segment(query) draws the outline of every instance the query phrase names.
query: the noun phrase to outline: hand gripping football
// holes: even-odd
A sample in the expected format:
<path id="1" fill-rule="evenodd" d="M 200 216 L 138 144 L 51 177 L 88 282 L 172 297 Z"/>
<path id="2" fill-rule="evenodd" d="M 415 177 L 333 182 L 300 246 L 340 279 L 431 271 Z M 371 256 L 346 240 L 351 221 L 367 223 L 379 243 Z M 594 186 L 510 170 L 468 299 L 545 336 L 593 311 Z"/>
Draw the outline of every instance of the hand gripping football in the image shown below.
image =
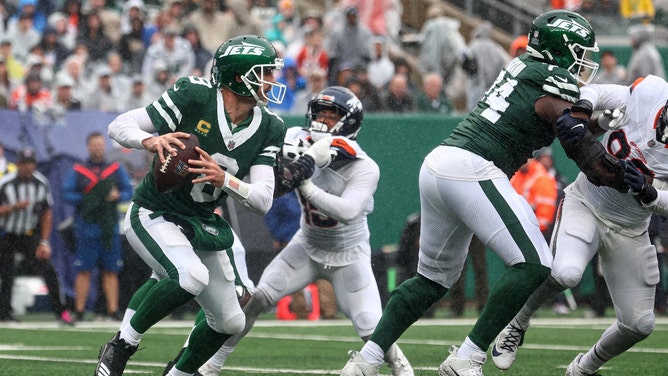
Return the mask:
<path id="1" fill-rule="evenodd" d="M 188 159 L 199 159 L 199 154 L 194 148 L 200 144 L 195 134 L 190 134 L 190 138 L 178 138 L 186 145 L 185 149 L 176 148 L 177 152 L 177 156 L 165 155 L 165 162 L 161 163 L 159 158 L 154 158 L 153 171 L 154 179 L 157 190 L 162 193 L 166 193 L 177 189 L 188 181 L 193 179 L 195 175 L 188 172 Z"/>

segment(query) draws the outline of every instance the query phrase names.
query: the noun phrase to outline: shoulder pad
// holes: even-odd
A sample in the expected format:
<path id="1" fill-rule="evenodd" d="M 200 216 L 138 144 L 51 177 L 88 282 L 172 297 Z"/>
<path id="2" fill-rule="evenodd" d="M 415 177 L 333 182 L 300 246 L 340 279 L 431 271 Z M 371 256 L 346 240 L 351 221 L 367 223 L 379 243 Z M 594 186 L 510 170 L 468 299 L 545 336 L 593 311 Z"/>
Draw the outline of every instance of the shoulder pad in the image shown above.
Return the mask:
<path id="1" fill-rule="evenodd" d="M 357 159 L 357 152 L 355 148 L 351 145 L 349 140 L 345 138 L 341 137 L 335 137 L 332 141 L 331 147 L 337 151 L 337 155 L 335 159 L 347 159 L 352 160 Z"/>

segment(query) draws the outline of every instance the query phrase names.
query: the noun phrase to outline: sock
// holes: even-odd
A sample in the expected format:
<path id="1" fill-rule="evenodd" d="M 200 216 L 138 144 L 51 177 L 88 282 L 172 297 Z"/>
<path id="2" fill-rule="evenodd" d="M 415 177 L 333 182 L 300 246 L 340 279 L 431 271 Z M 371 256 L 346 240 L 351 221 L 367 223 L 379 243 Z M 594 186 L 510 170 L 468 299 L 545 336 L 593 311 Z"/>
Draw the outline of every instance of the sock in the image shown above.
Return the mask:
<path id="1" fill-rule="evenodd" d="M 487 303 L 476 322 L 468 337 L 481 350 L 486 351 L 497 336 L 519 311 L 532 293 L 546 280 L 550 273 L 550 269 L 542 265 L 523 263 L 511 266 L 507 269 L 491 289 Z"/>
<path id="2" fill-rule="evenodd" d="M 191 374 L 198 370 L 199 367 L 209 360 L 230 336 L 229 334 L 219 333 L 215 331 L 204 321 L 197 324 L 190 336 L 188 347 L 185 350 L 175 366 L 180 370 Z"/>
<path id="3" fill-rule="evenodd" d="M 481 349 L 471 341 L 471 340 L 468 336 L 459 348 L 458 348 L 457 352 L 457 356 L 461 358 L 470 359 L 474 353 L 486 352 Z"/>
<path id="4" fill-rule="evenodd" d="M 131 325 L 127 325 L 127 326 L 122 328 L 120 332 L 119 338 L 125 340 L 125 342 L 133 346 L 137 346 L 141 340 L 143 336 L 143 334 L 136 331 Z"/>
<path id="5" fill-rule="evenodd" d="M 235 347 L 233 347 L 222 345 L 218 350 L 206 363 L 211 367 L 217 370 L 219 373 L 222 369 L 226 360 L 229 356 L 234 351 Z"/>
<path id="6" fill-rule="evenodd" d="M 397 339 L 403 334 L 406 329 L 423 316 L 424 312 L 434 303 L 440 299 L 447 293 L 448 289 L 418 274 L 404 282 L 392 292 L 379 323 L 377 325 L 370 339 L 379 346 L 384 354 Z"/>
<path id="7" fill-rule="evenodd" d="M 146 295 L 130 321 L 130 325 L 139 333 L 144 333 L 152 326 L 170 314 L 173 310 L 189 301 L 194 296 L 179 286 L 178 281 L 169 278 L 165 278 L 154 285 Z"/>
<path id="8" fill-rule="evenodd" d="M 522 308 L 515 317 L 516 320 L 520 327 L 526 330 L 530 324 L 530 320 L 543 305 L 565 289 L 550 275 L 531 295 Z"/>
<path id="9" fill-rule="evenodd" d="M 179 370 L 175 368 L 177 367 L 172 367 L 170 371 L 165 375 L 168 376 L 190 376 L 193 374 L 191 373 L 187 373 Z"/>
<path id="10" fill-rule="evenodd" d="M 374 364 L 382 364 L 384 361 L 384 357 L 385 353 L 379 345 L 370 340 L 371 341 L 367 341 L 360 352 L 363 358 L 368 362 Z"/>

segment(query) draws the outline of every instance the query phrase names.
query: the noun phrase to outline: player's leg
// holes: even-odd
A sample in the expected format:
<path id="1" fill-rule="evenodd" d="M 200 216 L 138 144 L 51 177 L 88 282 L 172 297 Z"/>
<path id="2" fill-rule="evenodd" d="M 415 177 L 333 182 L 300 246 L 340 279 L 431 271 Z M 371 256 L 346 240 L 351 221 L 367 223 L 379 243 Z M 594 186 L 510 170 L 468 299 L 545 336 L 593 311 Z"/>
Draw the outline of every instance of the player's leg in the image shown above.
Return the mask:
<path id="1" fill-rule="evenodd" d="M 368 341 L 382 315 L 382 308 L 380 295 L 369 259 L 359 261 L 346 266 L 324 270 L 325 277 L 331 282 L 341 310 L 352 322 L 355 329 L 362 340 Z M 387 363 L 393 376 L 410 376 L 414 375 L 412 367 L 398 345 L 393 344 L 384 352 L 378 345 L 371 343 L 369 347 L 364 348 L 359 356 L 365 357 L 373 361 L 373 364 L 366 361 L 356 365 L 349 366 L 349 368 L 367 367 L 373 371 L 377 371 L 383 361 Z M 367 249 L 365 253 L 369 253 L 371 249 Z M 344 367 L 342 374 L 346 375 Z"/>
<path id="2" fill-rule="evenodd" d="M 303 249 L 308 246 L 304 239 L 298 233 L 288 244 L 267 266 L 263 272 L 259 282 L 247 304 L 243 309 L 246 316 L 246 324 L 242 332 L 231 336 L 205 364 L 206 369 L 220 372 L 225 362 L 241 339 L 251 330 L 258 316 L 282 298 L 302 290 L 317 278 L 318 272 L 313 263 Z"/>
<path id="3" fill-rule="evenodd" d="M 556 223 L 551 245 L 555 253 L 550 276 L 534 291 L 517 314 L 500 333 L 495 342 L 492 352 L 492 358 L 498 369 L 508 369 L 515 360 L 518 349 L 522 344 L 524 335 L 530 324 L 530 320 L 541 307 L 555 296 L 568 288 L 575 287 L 579 282 L 589 262 L 596 252 L 600 243 L 599 222 L 590 210 L 578 200 L 567 196 L 559 208 L 560 212 Z"/>
<path id="4" fill-rule="evenodd" d="M 655 246 L 651 245 L 646 233 L 635 237 L 627 237 L 611 231 L 603 238 L 604 248 L 599 252 L 603 274 L 609 288 L 617 317 L 617 321 L 610 326 L 592 348 L 585 354 L 577 357 L 569 367 L 575 370 L 581 370 L 592 374 L 609 360 L 621 354 L 651 334 L 655 326 L 654 306 L 655 286 L 659 280 L 659 272 Z"/>
<path id="5" fill-rule="evenodd" d="M 486 351 L 495 338 L 515 315 L 527 299 L 548 277 L 552 258 L 549 248 L 540 230 L 534 213 L 524 198 L 518 195 L 505 177 L 496 177 L 471 183 L 467 190 L 477 196 L 476 202 L 452 202 L 450 206 L 483 243 L 493 250 L 508 267 L 490 290 L 488 300 L 473 328 L 460 347 L 451 349 L 451 354 L 442 364 L 440 369 L 441 375 L 455 375 L 481 368 L 486 358 Z"/>
<path id="6" fill-rule="evenodd" d="M 238 301 L 234 283 L 236 276 L 233 265 L 226 251 L 214 252 L 197 251 L 198 255 L 209 271 L 209 285 L 195 298 L 204 312 L 205 320 L 198 320 L 190 334 L 185 348 L 175 365 L 176 370 L 171 370 L 169 376 L 177 370 L 190 374 L 194 373 L 201 366 L 221 347 L 225 340 L 242 331 L 246 321 Z"/>

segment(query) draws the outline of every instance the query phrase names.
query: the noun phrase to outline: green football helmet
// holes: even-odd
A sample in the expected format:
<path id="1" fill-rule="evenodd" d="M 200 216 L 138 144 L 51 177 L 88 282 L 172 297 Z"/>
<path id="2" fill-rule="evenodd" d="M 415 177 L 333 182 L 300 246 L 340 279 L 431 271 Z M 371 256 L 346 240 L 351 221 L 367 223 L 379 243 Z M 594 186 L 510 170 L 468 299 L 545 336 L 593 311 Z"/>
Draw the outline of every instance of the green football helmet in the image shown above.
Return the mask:
<path id="1" fill-rule="evenodd" d="M 263 38 L 252 35 L 242 35 L 230 39 L 222 44 L 215 53 L 211 70 L 211 81 L 217 87 L 224 86 L 240 96 L 253 96 L 261 105 L 265 105 L 269 102 L 280 104 L 283 100 L 286 90 L 285 85 L 267 79 L 268 76 L 272 76 L 273 71 L 283 69 L 283 59 L 278 57 L 276 50 L 270 42 Z M 268 84 L 270 89 L 264 92 L 264 84 Z"/>
<path id="2" fill-rule="evenodd" d="M 599 64 L 587 58 L 589 53 L 598 51 L 595 34 L 589 22 L 583 17 L 573 12 L 562 10 L 553 10 L 544 13 L 536 18 L 532 23 L 528 37 L 527 53 L 542 61 L 567 69 L 578 82 L 586 84 L 592 80 L 598 69 Z"/>

